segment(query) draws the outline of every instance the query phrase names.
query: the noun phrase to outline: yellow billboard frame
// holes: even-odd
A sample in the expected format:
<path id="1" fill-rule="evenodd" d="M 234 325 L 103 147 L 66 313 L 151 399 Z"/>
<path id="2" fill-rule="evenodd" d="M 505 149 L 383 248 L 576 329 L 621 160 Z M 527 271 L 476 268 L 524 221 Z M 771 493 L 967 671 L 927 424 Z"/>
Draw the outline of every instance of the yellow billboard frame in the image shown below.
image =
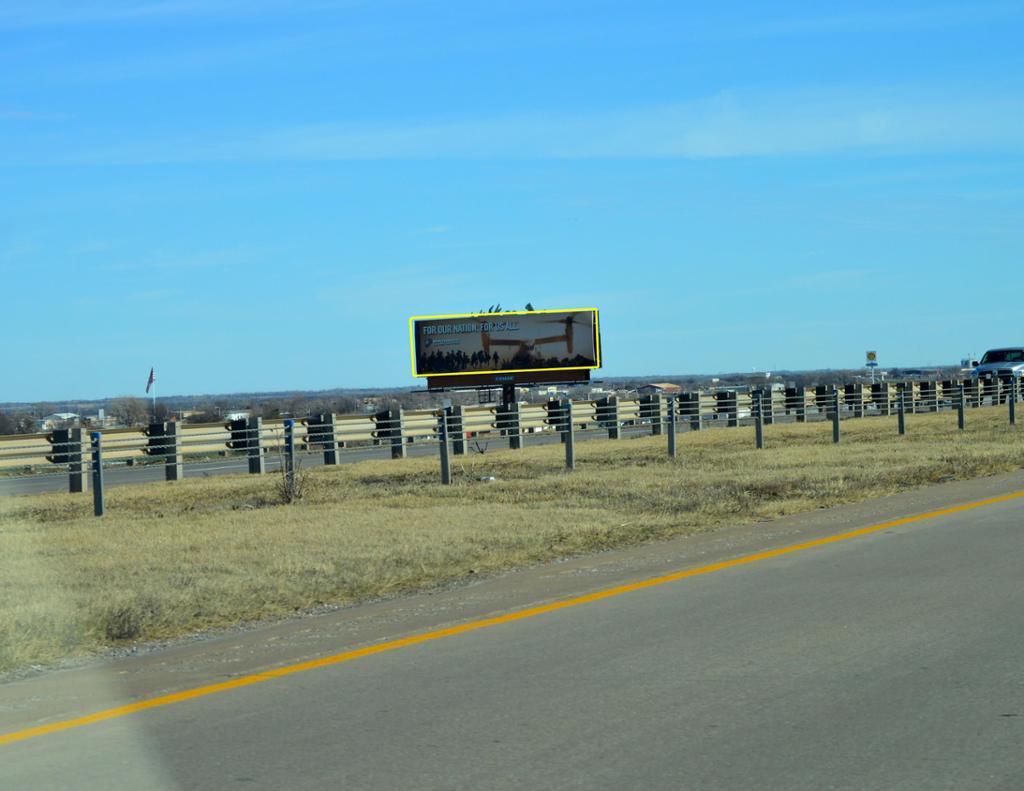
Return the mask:
<path id="1" fill-rule="evenodd" d="M 465 376 L 472 373 L 491 373 L 498 375 L 517 373 L 529 373 L 543 371 L 576 370 L 593 370 L 601 367 L 601 347 L 598 308 L 576 308 L 510 311 L 487 313 L 466 313 L 413 316 L 409 318 L 410 356 L 412 373 L 415 378 L 451 377 Z M 593 312 L 594 318 L 596 365 L 588 366 L 575 366 L 551 368 L 505 369 L 489 372 L 460 372 L 429 374 L 419 374 L 416 370 L 416 352 L 414 328 L 417 320 L 455 319 L 460 318 L 490 318 L 498 316 L 516 316 L 557 313 L 574 313 Z"/>

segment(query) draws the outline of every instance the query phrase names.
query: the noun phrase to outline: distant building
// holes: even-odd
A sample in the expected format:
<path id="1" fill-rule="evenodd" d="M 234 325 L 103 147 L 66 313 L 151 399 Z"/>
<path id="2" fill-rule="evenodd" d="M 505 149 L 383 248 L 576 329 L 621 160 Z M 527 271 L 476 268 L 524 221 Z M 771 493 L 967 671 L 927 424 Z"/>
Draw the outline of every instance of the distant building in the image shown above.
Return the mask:
<path id="1" fill-rule="evenodd" d="M 93 428 L 106 428 L 114 426 L 117 422 L 111 417 L 106 415 L 105 410 L 101 408 L 97 410 L 96 414 L 92 415 L 87 415 L 80 418 L 81 422 L 88 425 Z"/>
<path id="2" fill-rule="evenodd" d="M 51 431 L 58 428 L 79 422 L 79 415 L 75 413 L 55 413 L 46 416 L 37 421 L 38 430 L 41 432 Z"/>
<path id="3" fill-rule="evenodd" d="M 679 394 L 682 390 L 681 386 L 673 383 L 651 383 L 637 387 L 637 392 L 643 395 L 661 394 L 670 395 Z"/>
<path id="4" fill-rule="evenodd" d="M 554 399 L 560 398 L 566 396 L 568 392 L 565 387 L 551 386 L 538 386 L 535 391 L 536 396 L 541 398 Z"/>

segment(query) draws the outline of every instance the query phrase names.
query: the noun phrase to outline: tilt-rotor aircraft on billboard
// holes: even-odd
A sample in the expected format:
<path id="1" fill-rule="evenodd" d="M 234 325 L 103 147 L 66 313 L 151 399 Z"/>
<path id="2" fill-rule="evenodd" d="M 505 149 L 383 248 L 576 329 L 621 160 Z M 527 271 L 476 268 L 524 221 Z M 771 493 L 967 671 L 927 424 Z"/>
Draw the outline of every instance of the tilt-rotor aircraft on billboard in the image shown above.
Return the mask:
<path id="1" fill-rule="evenodd" d="M 599 324 L 597 308 L 542 310 L 411 317 L 410 322 L 410 342 L 414 377 L 426 378 L 429 389 L 451 389 L 549 383 L 572 383 L 589 381 L 590 370 L 601 367 Z"/>

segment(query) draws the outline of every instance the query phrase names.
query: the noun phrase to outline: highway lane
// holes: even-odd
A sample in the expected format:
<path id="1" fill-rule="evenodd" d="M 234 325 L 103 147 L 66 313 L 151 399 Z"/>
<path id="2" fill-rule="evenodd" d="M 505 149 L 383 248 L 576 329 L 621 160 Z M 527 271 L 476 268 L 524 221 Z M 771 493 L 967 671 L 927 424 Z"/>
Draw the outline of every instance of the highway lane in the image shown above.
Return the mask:
<path id="1" fill-rule="evenodd" d="M 555 789 L 819 789 L 1022 788 L 1024 780 L 1024 500 L 1016 499 L 783 554 L 490 627 L 0 747 L 0 788 L 138 788 Z M 234 677 L 230 663 L 210 680 Z"/>

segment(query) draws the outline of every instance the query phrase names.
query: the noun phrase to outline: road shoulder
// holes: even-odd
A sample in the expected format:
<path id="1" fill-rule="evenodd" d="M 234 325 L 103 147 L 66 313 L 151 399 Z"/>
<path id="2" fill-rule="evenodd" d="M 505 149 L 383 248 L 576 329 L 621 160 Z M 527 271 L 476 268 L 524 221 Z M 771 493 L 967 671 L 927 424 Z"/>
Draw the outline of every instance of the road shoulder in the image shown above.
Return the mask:
<path id="1" fill-rule="evenodd" d="M 276 668 L 409 635 L 431 631 L 682 570 L 841 533 L 895 519 L 1024 490 L 1024 471 L 965 481 L 950 482 L 886 497 L 750 525 L 728 527 L 705 533 L 546 564 L 443 589 L 387 601 L 366 604 L 143 652 L 132 656 L 100 660 L 85 666 L 49 672 L 0 685 L 0 733 L 5 733 Z"/>

